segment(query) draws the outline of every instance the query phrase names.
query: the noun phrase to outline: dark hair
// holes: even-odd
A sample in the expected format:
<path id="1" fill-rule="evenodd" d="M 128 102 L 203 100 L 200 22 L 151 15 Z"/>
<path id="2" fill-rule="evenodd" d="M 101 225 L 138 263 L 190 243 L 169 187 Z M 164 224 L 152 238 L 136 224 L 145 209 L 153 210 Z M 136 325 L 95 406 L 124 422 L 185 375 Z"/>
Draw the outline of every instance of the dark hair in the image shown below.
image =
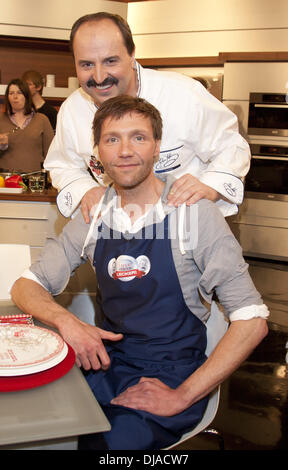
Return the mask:
<path id="1" fill-rule="evenodd" d="M 161 140 L 162 134 L 162 119 L 159 111 L 151 104 L 142 98 L 127 96 L 129 95 L 121 95 L 107 100 L 101 104 L 95 115 L 92 128 L 93 130 L 94 145 L 98 145 L 100 140 L 103 122 L 108 118 L 119 119 L 128 114 L 135 113 L 143 116 L 149 119 L 151 123 L 153 132 L 153 136 L 155 140 Z"/>
<path id="2" fill-rule="evenodd" d="M 29 81 L 31 81 L 36 87 L 40 87 L 39 93 L 42 95 L 42 93 L 44 85 L 44 80 L 42 76 L 39 72 L 32 70 L 27 70 L 22 76 L 22 80 L 26 82 Z"/>
<path id="3" fill-rule="evenodd" d="M 135 46 L 130 28 L 128 24 L 125 19 L 124 19 L 119 15 L 106 12 L 99 12 L 97 13 L 89 14 L 81 17 L 73 24 L 70 35 L 70 48 L 73 53 L 73 44 L 76 33 L 81 25 L 85 23 L 94 22 L 98 22 L 107 19 L 112 21 L 119 29 L 122 35 L 125 46 L 129 55 L 131 56 L 135 50 Z"/>
<path id="4" fill-rule="evenodd" d="M 9 101 L 9 92 L 11 85 L 16 85 L 20 90 L 23 95 L 24 95 L 25 99 L 24 114 L 26 115 L 31 113 L 34 108 L 30 91 L 28 86 L 27 83 L 17 78 L 16 79 L 12 79 L 8 84 L 5 93 L 5 114 L 10 115 L 14 114 L 13 111 L 12 107 Z"/>

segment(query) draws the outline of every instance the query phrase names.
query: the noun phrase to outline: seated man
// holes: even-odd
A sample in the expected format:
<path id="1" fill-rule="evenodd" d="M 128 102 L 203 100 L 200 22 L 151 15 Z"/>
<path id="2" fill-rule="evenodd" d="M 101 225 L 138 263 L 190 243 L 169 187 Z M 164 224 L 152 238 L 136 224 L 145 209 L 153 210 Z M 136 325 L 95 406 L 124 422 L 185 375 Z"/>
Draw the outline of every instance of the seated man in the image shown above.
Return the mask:
<path id="1" fill-rule="evenodd" d="M 268 312 L 250 278 L 240 248 L 215 204 L 204 199 L 189 207 L 185 205 L 176 208 L 167 204 L 167 195 L 173 181 L 163 181 L 154 176 L 153 165 L 159 154 L 162 126 L 161 116 L 153 106 L 142 99 L 124 96 L 119 96 L 104 102 L 95 115 L 93 126 L 94 139 L 105 171 L 113 183 L 106 191 L 89 226 L 85 223 L 80 212 L 66 226 L 58 239 L 49 239 L 40 258 L 12 287 L 12 298 L 19 307 L 41 321 L 58 329 L 62 336 L 75 350 L 78 364 L 86 371 L 87 380 L 111 424 L 112 430 L 103 434 L 106 449 L 159 449 L 172 444 L 201 420 L 210 392 L 233 372 L 267 334 L 266 319 Z M 101 328 L 83 323 L 74 315 L 56 303 L 53 298 L 65 288 L 71 274 L 81 263 L 89 259 L 94 266 L 101 293 L 104 318 Z M 210 314 L 204 304 L 203 299 L 211 303 L 214 291 L 231 322 L 229 329 L 209 357 L 205 357 L 206 341 L 206 322 Z M 81 448 L 99 448 L 99 435 L 81 438 Z"/>

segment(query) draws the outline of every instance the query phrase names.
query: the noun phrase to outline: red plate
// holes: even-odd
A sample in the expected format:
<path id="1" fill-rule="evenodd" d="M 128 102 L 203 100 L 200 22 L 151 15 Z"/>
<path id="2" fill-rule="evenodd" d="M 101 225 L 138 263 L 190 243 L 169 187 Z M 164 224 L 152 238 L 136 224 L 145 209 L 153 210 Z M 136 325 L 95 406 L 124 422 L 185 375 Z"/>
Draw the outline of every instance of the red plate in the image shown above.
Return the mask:
<path id="1" fill-rule="evenodd" d="M 68 373 L 73 366 L 75 362 L 75 352 L 68 343 L 68 352 L 64 360 L 57 365 L 51 368 L 44 371 L 32 374 L 27 375 L 19 376 L 0 377 L 0 392 L 6 392 L 23 390 L 38 387 L 56 380 Z"/>

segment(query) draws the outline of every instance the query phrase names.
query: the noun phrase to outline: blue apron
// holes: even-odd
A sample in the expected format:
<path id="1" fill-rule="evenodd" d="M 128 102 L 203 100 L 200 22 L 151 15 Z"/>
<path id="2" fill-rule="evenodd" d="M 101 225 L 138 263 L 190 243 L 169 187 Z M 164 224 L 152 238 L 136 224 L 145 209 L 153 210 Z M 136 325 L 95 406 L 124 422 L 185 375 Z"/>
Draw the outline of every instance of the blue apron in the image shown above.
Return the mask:
<path id="1" fill-rule="evenodd" d="M 94 254 L 94 264 L 100 289 L 105 320 L 101 327 L 116 333 L 121 332 L 124 336 L 122 341 L 105 344 L 111 360 L 111 366 L 108 371 L 92 371 L 88 373 L 87 380 L 111 424 L 112 429 L 103 435 L 110 450 L 160 449 L 177 441 L 183 433 L 195 427 L 203 415 L 207 402 L 207 397 L 178 415 L 170 417 L 157 416 L 146 412 L 109 404 L 111 399 L 139 381 L 141 377 L 155 377 L 175 389 L 205 361 L 206 337 L 206 327 L 188 308 L 184 300 L 173 259 L 168 231 L 169 215 L 162 222 L 149 227 L 149 237 L 145 228 L 136 234 L 125 235 L 111 230 L 102 223 L 98 230 L 98 238 Z"/>

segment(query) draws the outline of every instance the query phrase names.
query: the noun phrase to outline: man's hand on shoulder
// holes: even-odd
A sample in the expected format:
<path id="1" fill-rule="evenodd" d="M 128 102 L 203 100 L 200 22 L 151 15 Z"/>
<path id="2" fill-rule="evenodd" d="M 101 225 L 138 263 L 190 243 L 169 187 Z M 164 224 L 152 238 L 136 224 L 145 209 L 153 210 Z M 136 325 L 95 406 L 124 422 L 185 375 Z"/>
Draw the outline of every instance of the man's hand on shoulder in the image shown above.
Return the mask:
<path id="1" fill-rule="evenodd" d="M 106 188 L 102 186 L 98 186 L 100 187 L 96 187 L 92 188 L 86 192 L 81 201 L 81 210 L 85 223 L 90 223 L 90 215 L 93 210 L 98 203 L 105 192 Z"/>
<path id="2" fill-rule="evenodd" d="M 170 205 L 179 206 L 186 202 L 187 206 L 193 204 L 197 202 L 201 199 L 207 199 L 216 202 L 221 197 L 217 191 L 211 187 L 203 183 L 198 179 L 190 174 L 186 174 L 181 177 L 173 184 L 171 189 L 168 195 L 168 204 Z"/>

